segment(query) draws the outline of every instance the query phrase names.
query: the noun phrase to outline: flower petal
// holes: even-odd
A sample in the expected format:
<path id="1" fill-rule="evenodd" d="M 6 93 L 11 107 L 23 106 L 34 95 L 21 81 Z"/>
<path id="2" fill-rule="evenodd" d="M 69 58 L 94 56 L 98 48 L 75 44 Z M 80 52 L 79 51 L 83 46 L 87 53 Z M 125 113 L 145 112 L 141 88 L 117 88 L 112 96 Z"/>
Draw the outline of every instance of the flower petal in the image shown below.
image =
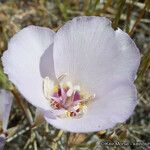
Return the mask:
<path id="1" fill-rule="evenodd" d="M 2 123 L 2 127 L 4 131 L 6 131 L 8 124 L 9 117 L 12 104 L 13 99 L 13 95 L 11 93 L 4 90 L 0 90 L 0 120 Z"/>
<path id="2" fill-rule="evenodd" d="M 137 47 L 133 41 L 129 36 L 128 34 L 124 32 L 120 29 L 118 28 L 115 32 L 117 41 L 118 43 L 118 48 L 120 48 L 121 52 L 120 60 L 119 58 L 118 61 L 120 64 L 118 68 L 119 71 L 120 69 L 120 73 L 121 72 L 125 75 L 129 73 L 129 75 L 131 75 L 130 79 L 134 81 L 136 76 L 137 71 L 140 64 L 140 53 Z"/>
<path id="3" fill-rule="evenodd" d="M 107 19 L 103 17 L 78 17 L 65 24 L 58 32 L 55 37 L 54 42 L 54 60 L 55 72 L 57 77 L 64 73 L 68 75 L 68 80 L 70 80 L 77 84 L 83 85 L 85 87 L 92 93 L 96 95 L 95 102 L 88 109 L 87 115 L 79 120 L 72 119 L 59 119 L 55 120 L 47 119 L 50 123 L 59 128 L 75 132 L 86 132 L 102 130 L 114 126 L 117 122 L 121 122 L 128 118 L 135 106 L 136 94 L 133 84 L 135 77 L 140 61 L 140 54 L 138 49 L 130 37 L 125 33 L 119 29 L 114 31 L 111 26 L 111 22 Z M 113 92 L 114 88 L 119 90 L 114 94 L 107 98 L 107 94 Z M 118 117 L 111 117 L 110 114 L 114 112 Z M 117 105 L 116 111 L 112 108 L 114 103 Z M 120 108 L 124 107 L 124 112 Z"/>
<path id="4" fill-rule="evenodd" d="M 108 92 L 106 95 L 101 97 L 101 99 L 95 99 L 95 102 L 92 103 L 94 104 L 89 106 L 87 111 L 83 116 L 82 118 L 76 119 L 69 118 L 67 119 L 51 119 L 47 117 L 44 118 L 51 124 L 57 128 L 73 132 L 91 132 L 103 130 L 113 127 L 119 122 L 123 122 L 132 114 L 134 109 L 136 105 L 136 91 L 134 86 L 129 83 L 125 82 L 120 82 L 120 83 L 114 87 L 113 85 L 113 90 Z"/>
<path id="5" fill-rule="evenodd" d="M 5 143 L 6 139 L 4 136 L 5 135 L 0 135 L 0 150 L 3 150 L 4 148 Z"/>
<path id="6" fill-rule="evenodd" d="M 103 88 L 108 82 L 119 81 L 123 79 L 127 79 L 133 82 L 140 61 L 140 56 L 139 51 L 134 43 L 128 35 L 119 29 L 114 31 L 111 26 L 111 22 L 107 19 L 103 17 L 78 17 L 65 24 L 58 32 L 55 37 L 54 42 L 54 60 L 55 72 L 57 77 L 62 74 L 66 73 L 72 81 L 83 84 L 89 89 L 96 94 L 102 93 Z"/>
<path id="7" fill-rule="evenodd" d="M 47 28 L 35 26 L 28 26 L 19 32 L 12 38 L 11 39 L 8 45 L 8 49 L 4 54 L 2 58 L 3 65 L 4 67 L 4 72 L 9 75 L 8 76 L 10 80 L 14 83 L 25 98 L 31 103 L 35 106 L 37 106 L 44 109 L 49 109 L 49 106 L 43 95 L 43 88 L 42 90 L 43 84 L 42 85 L 43 80 L 42 77 L 46 74 L 54 74 L 53 69 L 53 64 L 50 64 L 53 60 L 48 60 L 48 58 L 46 57 L 45 52 L 49 54 L 49 57 L 51 53 L 51 57 L 49 59 L 52 59 L 52 48 L 54 33 L 53 31 Z M 49 62 L 49 67 L 46 71 L 46 69 L 44 65 L 47 65 L 47 62 Z M 46 59 L 48 61 L 42 62 Z"/>

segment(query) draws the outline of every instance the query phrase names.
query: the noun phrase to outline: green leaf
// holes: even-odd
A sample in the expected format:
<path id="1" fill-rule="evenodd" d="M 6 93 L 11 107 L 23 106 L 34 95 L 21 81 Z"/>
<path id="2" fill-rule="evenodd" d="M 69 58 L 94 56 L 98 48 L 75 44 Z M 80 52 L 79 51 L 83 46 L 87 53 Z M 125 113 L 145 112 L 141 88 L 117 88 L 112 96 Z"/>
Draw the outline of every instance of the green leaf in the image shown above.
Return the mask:
<path id="1" fill-rule="evenodd" d="M 13 85 L 12 84 L 8 79 L 6 75 L 4 73 L 2 67 L 0 67 L 0 87 L 1 87 L 7 90 L 12 90 L 13 89 Z"/>

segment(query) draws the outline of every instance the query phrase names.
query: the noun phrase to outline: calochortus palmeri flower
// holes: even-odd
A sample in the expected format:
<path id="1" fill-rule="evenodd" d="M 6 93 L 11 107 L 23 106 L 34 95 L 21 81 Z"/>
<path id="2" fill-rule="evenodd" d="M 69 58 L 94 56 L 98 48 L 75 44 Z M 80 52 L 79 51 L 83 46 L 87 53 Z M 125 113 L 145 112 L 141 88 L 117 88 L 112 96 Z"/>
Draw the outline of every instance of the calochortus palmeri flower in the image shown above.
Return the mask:
<path id="1" fill-rule="evenodd" d="M 13 99 L 13 95 L 11 93 L 4 90 L 0 90 L 0 150 L 2 150 L 7 136 L 7 129 L 9 117 L 12 104 Z"/>
<path id="2" fill-rule="evenodd" d="M 13 95 L 9 92 L 5 90 L 0 89 L 0 134 L 3 133 L 1 134 L 5 134 L 7 130 L 8 122 L 11 109 L 13 99 Z"/>
<path id="3" fill-rule="evenodd" d="M 114 30 L 111 26 L 111 22 L 107 19 L 103 17 L 77 17 L 70 21 L 69 21 L 55 33 L 51 30 L 47 28 L 34 26 L 28 26 L 16 34 L 10 41 L 8 45 L 8 49 L 4 54 L 2 58 L 5 73 L 8 74 L 9 78 L 17 87 L 25 98 L 31 103 L 42 110 L 45 118 L 51 125 L 64 130 L 75 132 L 89 132 L 102 130 L 113 127 L 120 122 L 124 122 L 132 114 L 136 104 L 137 95 L 135 87 L 133 83 L 135 78 L 140 61 L 140 54 L 138 49 L 129 36 L 120 29 Z"/>

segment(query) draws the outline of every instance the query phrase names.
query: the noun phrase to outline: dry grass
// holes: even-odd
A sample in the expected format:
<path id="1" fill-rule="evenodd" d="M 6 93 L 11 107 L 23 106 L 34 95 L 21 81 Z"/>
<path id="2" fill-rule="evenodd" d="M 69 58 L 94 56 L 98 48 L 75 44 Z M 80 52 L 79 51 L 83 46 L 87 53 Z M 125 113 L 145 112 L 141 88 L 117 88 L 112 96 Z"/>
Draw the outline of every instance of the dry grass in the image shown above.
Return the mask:
<path id="1" fill-rule="evenodd" d="M 60 131 L 45 123 L 42 126 L 30 131 L 35 112 L 35 108 L 26 102 L 21 100 L 23 99 L 14 89 L 14 88 L 3 73 L 2 66 L 0 66 L 0 87 L 11 91 L 15 95 L 15 99 L 9 122 L 9 128 L 14 127 L 12 134 L 8 139 L 6 144 L 5 149 L 9 150 L 32 149 L 59 149 L 57 150 L 66 149 L 108 149 L 129 150 L 127 149 L 145 150 L 150 149 L 150 113 L 149 114 L 150 106 L 150 71 L 149 69 L 150 63 L 150 11 L 149 0 L 145 1 L 127 0 L 119 0 L 115 1 L 111 0 L 106 0 L 100 4 L 98 0 L 74 0 L 70 1 L 50 0 L 52 1 L 44 0 L 21 0 L 23 1 L 15 0 L 0 0 L 0 55 L 2 55 L 3 51 L 7 49 L 7 43 L 11 36 L 12 36 L 19 30 L 26 26 L 31 24 L 49 27 L 50 28 L 56 31 L 68 20 L 76 16 L 85 15 L 92 15 L 105 16 L 109 18 L 113 21 L 113 27 L 115 28 L 118 26 L 130 34 L 140 49 L 142 57 L 142 61 L 136 82 L 138 90 L 138 105 L 132 117 L 128 120 L 126 124 L 120 124 L 113 129 L 89 134 L 72 134 Z M 128 146 L 101 146 L 99 142 L 106 141 L 116 141 L 114 140 L 125 142 L 123 141 L 134 143 Z M 136 142 L 144 142 L 149 144 L 136 146 L 133 144 Z"/>

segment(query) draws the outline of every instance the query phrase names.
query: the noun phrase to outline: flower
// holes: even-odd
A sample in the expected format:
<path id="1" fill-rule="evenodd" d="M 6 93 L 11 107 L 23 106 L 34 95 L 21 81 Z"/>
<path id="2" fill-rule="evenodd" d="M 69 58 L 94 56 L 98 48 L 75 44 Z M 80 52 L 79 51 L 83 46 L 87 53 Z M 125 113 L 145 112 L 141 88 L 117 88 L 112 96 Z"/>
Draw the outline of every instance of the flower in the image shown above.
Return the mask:
<path id="1" fill-rule="evenodd" d="M 1 90 L 0 88 L 0 148 L 1 150 L 3 149 L 7 134 L 7 129 L 9 117 L 12 103 L 13 99 L 13 97 L 11 93 L 4 90 Z"/>
<path id="2" fill-rule="evenodd" d="M 1 127 L 3 131 L 6 132 L 8 124 L 9 117 L 12 104 L 13 99 L 13 95 L 9 92 L 8 92 L 5 90 L 0 89 L 0 126 L 1 124 L 0 129 Z"/>
<path id="3" fill-rule="evenodd" d="M 105 17 L 84 16 L 80 17 L 77 17 L 70 21 L 69 21 L 55 33 L 51 30 L 47 28 L 35 26 L 29 26 L 23 29 L 15 35 L 10 41 L 8 45 L 8 50 L 3 55 L 2 60 L 5 73 L 8 74 L 9 79 L 14 83 L 25 98 L 32 104 L 43 111 L 45 119 L 52 125 L 61 129 L 73 132 L 90 132 L 102 130 L 114 127 L 118 123 L 126 121 L 133 112 L 137 102 L 137 94 L 134 82 L 137 71 L 140 61 L 140 54 L 138 49 L 130 37 L 120 29 L 114 30 L 111 26 L 111 22 Z"/>

